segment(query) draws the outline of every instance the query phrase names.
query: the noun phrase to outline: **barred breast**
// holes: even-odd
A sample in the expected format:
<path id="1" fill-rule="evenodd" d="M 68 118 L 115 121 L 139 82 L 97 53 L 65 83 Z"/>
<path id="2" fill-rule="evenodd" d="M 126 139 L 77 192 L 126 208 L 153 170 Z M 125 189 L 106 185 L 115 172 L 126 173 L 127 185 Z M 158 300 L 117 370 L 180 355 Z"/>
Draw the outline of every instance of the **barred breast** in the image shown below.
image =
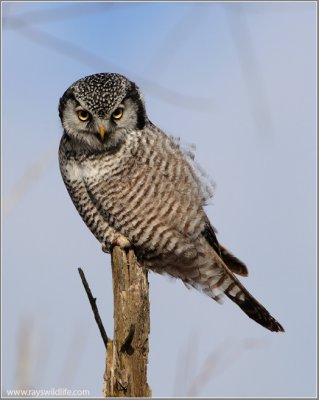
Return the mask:
<path id="1" fill-rule="evenodd" d="M 146 258 L 171 254 L 181 257 L 192 258 L 196 257 L 197 251 L 191 241 L 199 236 L 204 227 L 206 217 L 202 209 L 204 198 L 203 192 L 192 167 L 187 161 L 177 145 L 159 131 L 145 130 L 143 133 L 139 132 L 129 135 L 125 145 L 116 155 L 104 155 L 99 159 L 92 160 L 88 159 L 83 162 L 84 179 L 89 195 L 94 201 L 99 211 L 111 226 L 128 238 L 138 251 Z"/>

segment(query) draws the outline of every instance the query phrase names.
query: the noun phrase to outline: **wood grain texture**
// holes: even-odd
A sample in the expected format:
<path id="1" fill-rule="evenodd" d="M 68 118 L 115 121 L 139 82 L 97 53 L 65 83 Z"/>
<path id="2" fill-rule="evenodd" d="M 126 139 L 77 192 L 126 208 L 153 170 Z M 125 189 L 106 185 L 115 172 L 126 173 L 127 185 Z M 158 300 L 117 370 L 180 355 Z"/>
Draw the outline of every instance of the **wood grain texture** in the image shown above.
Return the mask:
<path id="1" fill-rule="evenodd" d="M 147 270 L 140 266 L 137 261 L 133 250 L 129 250 L 128 254 L 117 246 L 113 249 L 112 256 L 113 290 L 114 296 L 114 339 L 108 341 L 106 357 L 106 368 L 104 376 L 104 388 L 103 392 L 105 397 L 151 397 L 151 391 L 147 382 L 147 372 L 149 345 L 148 339 L 150 331 L 150 310 L 148 276 Z"/>

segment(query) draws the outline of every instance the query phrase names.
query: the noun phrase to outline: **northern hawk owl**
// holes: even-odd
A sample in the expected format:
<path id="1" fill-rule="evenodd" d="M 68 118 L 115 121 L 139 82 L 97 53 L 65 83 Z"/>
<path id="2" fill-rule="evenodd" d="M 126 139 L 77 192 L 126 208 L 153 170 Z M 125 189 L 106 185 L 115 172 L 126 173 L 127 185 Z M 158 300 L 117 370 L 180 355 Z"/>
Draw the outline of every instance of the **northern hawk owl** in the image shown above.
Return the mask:
<path id="1" fill-rule="evenodd" d="M 60 99 L 59 114 L 64 130 L 59 149 L 60 170 L 66 187 L 77 210 L 86 224 L 101 244 L 103 251 L 110 252 L 115 244 L 125 248 L 133 247 L 140 263 L 152 271 L 168 274 L 201 291 L 218 302 L 224 294 L 234 302 L 251 318 L 271 331 L 285 331 L 282 327 L 256 299 L 247 291 L 234 274 L 248 276 L 246 265 L 217 241 L 215 229 L 204 212 L 204 206 L 212 195 L 211 187 L 206 176 L 196 163 L 192 151 L 183 148 L 178 140 L 168 136 L 148 119 L 142 94 L 137 85 L 121 75 L 113 73 L 100 73 L 82 78 L 71 85 Z"/>

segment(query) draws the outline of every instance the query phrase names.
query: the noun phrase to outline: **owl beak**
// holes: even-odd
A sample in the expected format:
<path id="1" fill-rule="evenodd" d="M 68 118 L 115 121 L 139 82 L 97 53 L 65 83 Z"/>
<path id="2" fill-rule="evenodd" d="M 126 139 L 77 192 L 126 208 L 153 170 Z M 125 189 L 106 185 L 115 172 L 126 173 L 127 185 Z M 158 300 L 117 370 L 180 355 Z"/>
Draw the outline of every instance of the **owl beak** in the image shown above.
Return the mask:
<path id="1" fill-rule="evenodd" d="M 102 143 L 104 141 L 105 129 L 103 126 L 99 126 L 99 132 L 101 139 Z"/>

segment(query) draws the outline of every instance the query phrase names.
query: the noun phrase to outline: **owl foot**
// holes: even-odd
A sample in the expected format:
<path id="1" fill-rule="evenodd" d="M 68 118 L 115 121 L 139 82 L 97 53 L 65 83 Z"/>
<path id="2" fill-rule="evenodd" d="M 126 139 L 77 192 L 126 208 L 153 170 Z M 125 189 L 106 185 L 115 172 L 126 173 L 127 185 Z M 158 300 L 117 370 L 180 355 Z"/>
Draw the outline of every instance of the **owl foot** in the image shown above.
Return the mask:
<path id="1" fill-rule="evenodd" d="M 131 244 L 128 239 L 126 239 L 123 235 L 119 234 L 117 234 L 111 242 L 109 242 L 102 244 L 102 251 L 106 253 L 111 253 L 112 249 L 116 246 L 118 246 L 123 250 L 128 250 L 131 246 Z"/>
<path id="2" fill-rule="evenodd" d="M 122 235 L 121 234 L 117 234 L 119 235 L 116 235 L 112 242 L 112 248 L 116 246 L 119 246 L 122 250 L 126 250 L 130 248 L 131 246 L 131 244 L 129 240 Z"/>

